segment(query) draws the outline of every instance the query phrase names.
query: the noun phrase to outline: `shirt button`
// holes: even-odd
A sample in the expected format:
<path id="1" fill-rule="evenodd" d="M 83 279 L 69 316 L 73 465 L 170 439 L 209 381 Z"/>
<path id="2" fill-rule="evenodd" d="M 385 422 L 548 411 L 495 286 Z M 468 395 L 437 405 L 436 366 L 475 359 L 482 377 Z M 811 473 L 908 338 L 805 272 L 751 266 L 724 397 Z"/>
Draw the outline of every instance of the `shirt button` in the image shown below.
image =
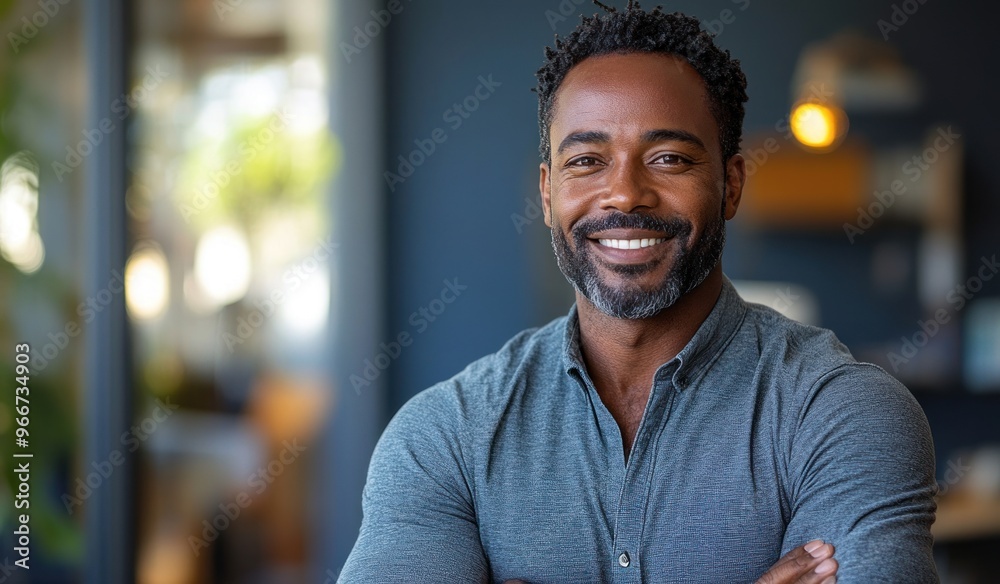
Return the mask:
<path id="1" fill-rule="evenodd" d="M 628 567 L 630 564 L 630 558 L 627 552 L 622 552 L 618 558 L 618 561 L 621 567 Z"/>

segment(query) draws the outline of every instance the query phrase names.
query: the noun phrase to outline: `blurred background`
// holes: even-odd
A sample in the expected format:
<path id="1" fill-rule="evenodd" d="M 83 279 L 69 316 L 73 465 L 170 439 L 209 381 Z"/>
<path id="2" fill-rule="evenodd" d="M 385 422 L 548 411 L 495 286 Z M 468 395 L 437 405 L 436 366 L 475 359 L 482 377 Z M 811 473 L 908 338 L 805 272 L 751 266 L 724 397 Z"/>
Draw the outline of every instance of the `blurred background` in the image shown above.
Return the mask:
<path id="1" fill-rule="evenodd" d="M 361 521 L 360 496 L 372 447 L 391 416 L 412 395 L 500 347 L 511 335 L 567 313 L 573 293 L 556 266 L 538 202 L 537 101 L 531 90 L 546 46 L 596 9 L 589 1 L 324 0 L 2 0 L 0 9 L 0 330 L 0 456 L 4 457 L 0 582 L 138 582 L 146 584 L 335 582 Z M 986 560 L 1000 550 L 1000 180 L 992 169 L 1000 118 L 993 109 L 996 7 L 985 2 L 890 1 L 688 0 L 666 6 L 695 15 L 742 63 L 749 80 L 744 149 L 751 175 L 740 212 L 730 225 L 724 267 L 744 295 L 802 321 L 833 329 L 858 358 L 878 363 L 907 383 L 926 411 L 935 437 L 940 492 L 935 552 L 943 583 L 993 582 Z M 30 570 L 15 566 L 25 536 Z M 30 459 L 27 487 L 13 468 Z M 27 512 L 29 535 L 15 533 Z"/>

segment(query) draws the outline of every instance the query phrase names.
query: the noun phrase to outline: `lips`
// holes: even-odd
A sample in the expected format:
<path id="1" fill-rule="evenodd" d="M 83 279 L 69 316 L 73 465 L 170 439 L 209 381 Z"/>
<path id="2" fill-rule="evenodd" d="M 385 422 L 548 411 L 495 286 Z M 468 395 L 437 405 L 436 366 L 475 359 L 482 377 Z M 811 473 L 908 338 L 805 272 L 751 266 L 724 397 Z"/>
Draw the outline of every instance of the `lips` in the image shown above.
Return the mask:
<path id="1" fill-rule="evenodd" d="M 663 253 L 665 243 L 672 239 L 661 232 L 647 230 L 625 229 L 615 229 L 594 233 L 587 238 L 589 242 L 600 257 L 609 263 L 625 263 L 629 264 L 644 263 L 654 260 Z"/>
<path id="2" fill-rule="evenodd" d="M 661 218 L 650 214 L 614 212 L 610 215 L 581 220 L 573 229 L 575 239 L 578 246 L 587 245 L 592 246 L 592 254 L 606 264 L 631 265 L 647 263 L 657 263 L 668 255 L 671 248 L 669 241 L 673 239 L 684 240 L 691 232 L 691 224 L 679 217 Z"/>
<path id="3" fill-rule="evenodd" d="M 665 242 L 667 238 L 653 238 L 631 239 L 608 239 L 602 238 L 597 240 L 600 245 L 607 247 L 618 249 L 636 249 L 645 248 Z"/>

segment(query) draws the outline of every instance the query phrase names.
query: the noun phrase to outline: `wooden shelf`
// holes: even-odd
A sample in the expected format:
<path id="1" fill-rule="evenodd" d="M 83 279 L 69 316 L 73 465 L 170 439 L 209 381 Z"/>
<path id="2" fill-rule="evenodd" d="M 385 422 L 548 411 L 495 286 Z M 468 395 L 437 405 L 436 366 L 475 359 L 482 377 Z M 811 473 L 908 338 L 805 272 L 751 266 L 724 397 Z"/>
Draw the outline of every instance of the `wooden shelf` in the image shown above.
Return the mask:
<path id="1" fill-rule="evenodd" d="M 945 543 L 978 538 L 1000 536 L 1000 498 L 985 498 L 964 494 L 952 494 L 941 497 L 938 501 L 937 519 L 931 530 L 936 543 Z"/>

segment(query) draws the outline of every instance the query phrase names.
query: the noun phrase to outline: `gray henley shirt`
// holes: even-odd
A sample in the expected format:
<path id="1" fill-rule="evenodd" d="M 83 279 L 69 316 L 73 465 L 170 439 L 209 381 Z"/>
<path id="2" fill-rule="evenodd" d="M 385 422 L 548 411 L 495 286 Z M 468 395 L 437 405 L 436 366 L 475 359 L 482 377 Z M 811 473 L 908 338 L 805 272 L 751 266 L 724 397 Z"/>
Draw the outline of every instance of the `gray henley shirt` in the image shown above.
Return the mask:
<path id="1" fill-rule="evenodd" d="M 925 415 L 909 391 L 880 367 L 856 361 L 831 331 L 799 324 L 762 305 L 744 302 L 727 278 L 714 309 L 682 351 L 658 368 L 627 464 L 619 428 L 598 395 L 581 358 L 576 307 L 544 327 L 519 332 L 499 350 L 412 398 L 392 419 L 374 451 L 363 496 L 364 519 L 357 542 L 342 571 L 340 583 L 497 583 L 516 578 L 538 584 L 597 582 L 632 583 L 751 583 L 793 547 L 818 538 L 835 544 L 839 584 L 937 582 L 930 530 L 936 511 L 933 444 Z"/>

